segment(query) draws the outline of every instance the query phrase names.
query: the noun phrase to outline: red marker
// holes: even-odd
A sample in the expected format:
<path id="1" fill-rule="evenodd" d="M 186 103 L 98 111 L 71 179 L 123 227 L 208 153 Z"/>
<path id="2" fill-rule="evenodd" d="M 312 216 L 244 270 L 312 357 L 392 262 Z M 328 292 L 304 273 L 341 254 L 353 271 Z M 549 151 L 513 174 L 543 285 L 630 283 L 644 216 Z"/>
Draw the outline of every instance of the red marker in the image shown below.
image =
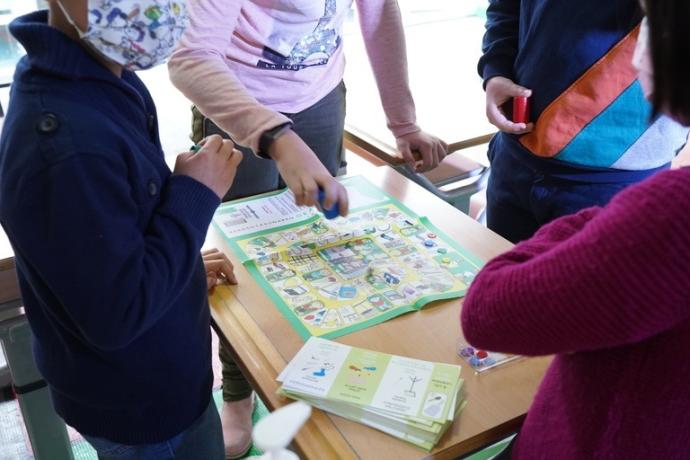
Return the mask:
<path id="1" fill-rule="evenodd" d="M 529 119 L 530 107 L 529 97 L 525 96 L 517 96 L 513 98 L 513 123 L 529 123 Z"/>

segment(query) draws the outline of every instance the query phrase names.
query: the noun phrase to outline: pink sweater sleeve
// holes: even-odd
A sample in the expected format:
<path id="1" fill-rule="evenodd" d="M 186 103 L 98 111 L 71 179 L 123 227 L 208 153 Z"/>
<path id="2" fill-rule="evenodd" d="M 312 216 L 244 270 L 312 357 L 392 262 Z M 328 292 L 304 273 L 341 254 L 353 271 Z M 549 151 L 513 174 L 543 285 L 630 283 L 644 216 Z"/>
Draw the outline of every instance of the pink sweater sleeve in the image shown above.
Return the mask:
<path id="1" fill-rule="evenodd" d="M 414 101 L 409 87 L 405 39 L 400 11 L 396 0 L 357 0 L 358 15 L 366 49 L 375 77 L 389 128 L 396 137 L 419 131 L 421 130 L 416 124 L 416 117 Z"/>
<path id="2" fill-rule="evenodd" d="M 690 170 L 661 173 L 643 183 L 623 191 L 606 208 L 593 208 L 557 220 L 542 228 L 534 237 L 488 263 L 474 281 L 462 306 L 461 321 L 465 338 L 473 345 L 490 350 L 531 355 L 541 355 L 608 348 L 637 342 L 656 335 L 690 318 L 690 311 L 687 307 L 690 296 L 690 202 Z"/>
<path id="3" fill-rule="evenodd" d="M 237 143 L 251 148 L 257 153 L 259 137 L 264 131 L 289 121 L 287 117 L 262 105 L 251 95 L 226 63 L 225 53 L 237 24 L 243 0 L 195 0 L 187 3 L 190 14 L 190 23 L 168 65 L 171 82 L 206 115 L 225 131 L 229 133 Z"/>

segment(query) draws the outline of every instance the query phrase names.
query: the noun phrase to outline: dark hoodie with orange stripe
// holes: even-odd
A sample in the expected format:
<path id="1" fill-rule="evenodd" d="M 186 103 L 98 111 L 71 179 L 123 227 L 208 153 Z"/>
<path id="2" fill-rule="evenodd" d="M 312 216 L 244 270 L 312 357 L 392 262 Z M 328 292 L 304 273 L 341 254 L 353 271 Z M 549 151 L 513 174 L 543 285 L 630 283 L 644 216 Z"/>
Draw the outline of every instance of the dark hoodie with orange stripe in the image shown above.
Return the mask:
<path id="1" fill-rule="evenodd" d="M 642 14 L 637 0 L 611 0 L 606 2 L 587 0 L 575 2 L 564 0 L 490 0 L 482 56 L 477 69 L 485 82 L 496 76 L 502 76 L 533 90 L 530 119 L 536 122 L 534 132 L 520 136 L 501 133 L 492 143 L 490 149 L 505 149 L 539 169 L 580 168 L 585 170 L 630 173 L 635 176 L 644 171 L 654 170 L 668 163 L 686 141 L 688 130 L 664 116 L 652 117 L 651 106 L 645 99 L 631 62 Z"/>

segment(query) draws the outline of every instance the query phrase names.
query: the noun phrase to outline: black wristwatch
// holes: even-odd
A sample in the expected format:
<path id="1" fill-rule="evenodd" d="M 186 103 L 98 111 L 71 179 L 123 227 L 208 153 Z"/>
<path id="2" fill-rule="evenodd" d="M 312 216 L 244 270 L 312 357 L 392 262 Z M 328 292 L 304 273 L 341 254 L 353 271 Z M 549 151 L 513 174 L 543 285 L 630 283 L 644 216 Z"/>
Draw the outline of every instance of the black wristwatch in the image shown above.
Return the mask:
<path id="1" fill-rule="evenodd" d="M 271 146 L 276 139 L 287 132 L 293 126 L 292 122 L 287 122 L 282 124 L 268 130 L 264 131 L 260 137 L 259 142 L 259 150 L 257 154 L 260 158 L 270 159 L 268 152 Z"/>

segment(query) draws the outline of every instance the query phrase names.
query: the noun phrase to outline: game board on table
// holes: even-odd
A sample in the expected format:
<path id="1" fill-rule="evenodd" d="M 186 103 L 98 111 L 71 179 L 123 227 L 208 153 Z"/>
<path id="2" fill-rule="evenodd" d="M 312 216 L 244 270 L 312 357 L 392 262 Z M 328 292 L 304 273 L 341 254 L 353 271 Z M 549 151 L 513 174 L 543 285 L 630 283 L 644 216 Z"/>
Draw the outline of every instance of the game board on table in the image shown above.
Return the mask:
<path id="1" fill-rule="evenodd" d="M 223 233 L 231 248 L 303 339 L 313 336 L 333 338 L 380 323 L 391 318 L 416 310 L 433 301 L 462 297 L 482 263 L 439 230 L 427 219 L 419 216 L 361 176 L 354 176 L 342 180 L 348 191 L 351 211 L 347 217 L 327 220 L 314 208 L 295 207 L 291 191 L 283 191 L 228 203 L 219 207 L 213 222 Z"/>

